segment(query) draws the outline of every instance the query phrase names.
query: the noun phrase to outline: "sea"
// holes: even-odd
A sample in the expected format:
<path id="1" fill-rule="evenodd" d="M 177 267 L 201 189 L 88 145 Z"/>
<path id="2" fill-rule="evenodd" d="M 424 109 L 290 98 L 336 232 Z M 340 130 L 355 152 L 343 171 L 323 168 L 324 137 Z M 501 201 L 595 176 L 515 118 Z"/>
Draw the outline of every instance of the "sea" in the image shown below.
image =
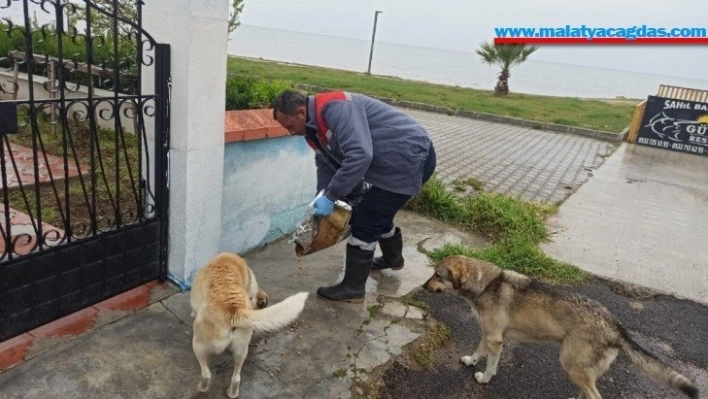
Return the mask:
<path id="1" fill-rule="evenodd" d="M 650 95 L 655 95 L 661 84 L 703 89 L 708 89 L 708 80 L 693 79 L 541 61 L 531 59 L 511 70 L 510 86 L 511 92 L 531 94 L 570 97 L 611 99 L 620 98 L 643 99 Z M 371 41 L 299 32 L 247 25 L 243 25 L 231 34 L 227 51 L 231 55 L 259 59 L 325 67 L 366 73 L 368 67 Z M 492 90 L 497 82 L 498 68 L 481 63 L 479 56 L 472 51 L 466 52 L 420 47 L 380 42 L 375 42 L 371 71 L 372 75 L 391 76 L 412 80 L 478 89 Z"/>

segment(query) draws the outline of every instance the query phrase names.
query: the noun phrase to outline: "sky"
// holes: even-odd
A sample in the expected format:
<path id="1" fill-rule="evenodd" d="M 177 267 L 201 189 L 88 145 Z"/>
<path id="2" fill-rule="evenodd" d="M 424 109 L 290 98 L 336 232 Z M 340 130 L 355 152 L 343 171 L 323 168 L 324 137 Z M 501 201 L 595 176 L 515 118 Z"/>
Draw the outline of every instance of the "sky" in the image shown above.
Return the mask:
<path id="1" fill-rule="evenodd" d="M 240 18 L 242 24 L 367 40 L 371 40 L 375 11 L 380 9 L 375 41 L 470 52 L 474 52 L 481 42 L 494 39 L 494 27 L 557 27 L 585 25 L 589 27 L 626 27 L 646 25 L 652 27 L 708 27 L 708 0 L 584 0 L 366 0 L 300 0 L 287 2 L 282 0 L 244 0 L 245 6 Z M 529 59 L 708 80 L 708 45 L 661 46 L 630 45 L 607 45 L 553 46 L 545 45 L 534 53 Z"/>

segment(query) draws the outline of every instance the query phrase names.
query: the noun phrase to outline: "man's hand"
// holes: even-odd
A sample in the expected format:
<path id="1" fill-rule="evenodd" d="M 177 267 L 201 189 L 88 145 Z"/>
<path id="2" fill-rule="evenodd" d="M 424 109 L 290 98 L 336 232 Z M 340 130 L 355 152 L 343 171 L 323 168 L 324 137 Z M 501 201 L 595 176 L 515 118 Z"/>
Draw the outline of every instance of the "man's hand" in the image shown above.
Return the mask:
<path id="1" fill-rule="evenodd" d="M 333 212 L 334 202 L 328 198 L 324 194 L 322 196 L 316 199 L 313 204 L 314 212 L 314 216 L 319 217 L 323 217 L 328 216 Z"/>

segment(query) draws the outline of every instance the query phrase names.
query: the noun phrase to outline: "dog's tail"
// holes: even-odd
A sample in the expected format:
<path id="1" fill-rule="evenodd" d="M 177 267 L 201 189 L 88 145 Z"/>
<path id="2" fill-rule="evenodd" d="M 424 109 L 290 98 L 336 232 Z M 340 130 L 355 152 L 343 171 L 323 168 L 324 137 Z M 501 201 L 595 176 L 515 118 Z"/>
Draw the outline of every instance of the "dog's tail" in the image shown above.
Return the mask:
<path id="1" fill-rule="evenodd" d="M 308 292 L 300 292 L 289 297 L 278 303 L 263 309 L 251 309 L 241 310 L 229 318 L 229 325 L 232 327 L 246 327 L 254 329 L 256 331 L 271 331 L 279 329 L 287 325 L 297 318 L 302 311 L 309 294 Z"/>
<path id="2" fill-rule="evenodd" d="M 647 351 L 629 337 L 626 331 L 621 332 L 622 337 L 621 350 L 628 356 L 632 363 L 642 370 L 649 376 L 674 388 L 678 389 L 692 399 L 699 399 L 699 390 L 690 379 L 672 369 L 652 354 Z"/>

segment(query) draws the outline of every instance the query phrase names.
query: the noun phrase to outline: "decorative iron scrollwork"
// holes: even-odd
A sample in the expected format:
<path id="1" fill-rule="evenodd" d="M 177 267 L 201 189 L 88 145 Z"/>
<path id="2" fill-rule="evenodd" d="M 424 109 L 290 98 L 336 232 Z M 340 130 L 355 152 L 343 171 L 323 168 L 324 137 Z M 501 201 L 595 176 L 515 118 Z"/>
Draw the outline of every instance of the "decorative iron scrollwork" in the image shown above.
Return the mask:
<path id="1" fill-rule="evenodd" d="M 142 27 L 140 18 L 143 1 L 85 0 L 0 0 L 0 9 L 17 8 L 24 16 L 23 3 L 27 2 L 31 14 L 17 19 L 5 16 L 0 21 L 0 32 L 14 47 L 0 50 L 0 100 L 17 112 L 15 135 L 0 146 L 0 162 L 4 162 L 3 173 L 10 195 L 3 200 L 0 218 L 11 210 L 22 214 L 34 221 L 21 232 L 3 220 L 2 229 L 5 244 L 0 259 L 4 261 L 51 246 L 64 245 L 147 221 L 158 216 L 153 185 L 157 180 L 155 162 L 158 157 L 149 153 L 159 149 L 148 144 L 155 140 L 154 128 L 158 117 L 157 94 L 153 83 L 143 86 L 147 70 L 156 68 L 156 42 Z M 14 152 L 21 148 L 31 159 L 25 167 Z"/>

